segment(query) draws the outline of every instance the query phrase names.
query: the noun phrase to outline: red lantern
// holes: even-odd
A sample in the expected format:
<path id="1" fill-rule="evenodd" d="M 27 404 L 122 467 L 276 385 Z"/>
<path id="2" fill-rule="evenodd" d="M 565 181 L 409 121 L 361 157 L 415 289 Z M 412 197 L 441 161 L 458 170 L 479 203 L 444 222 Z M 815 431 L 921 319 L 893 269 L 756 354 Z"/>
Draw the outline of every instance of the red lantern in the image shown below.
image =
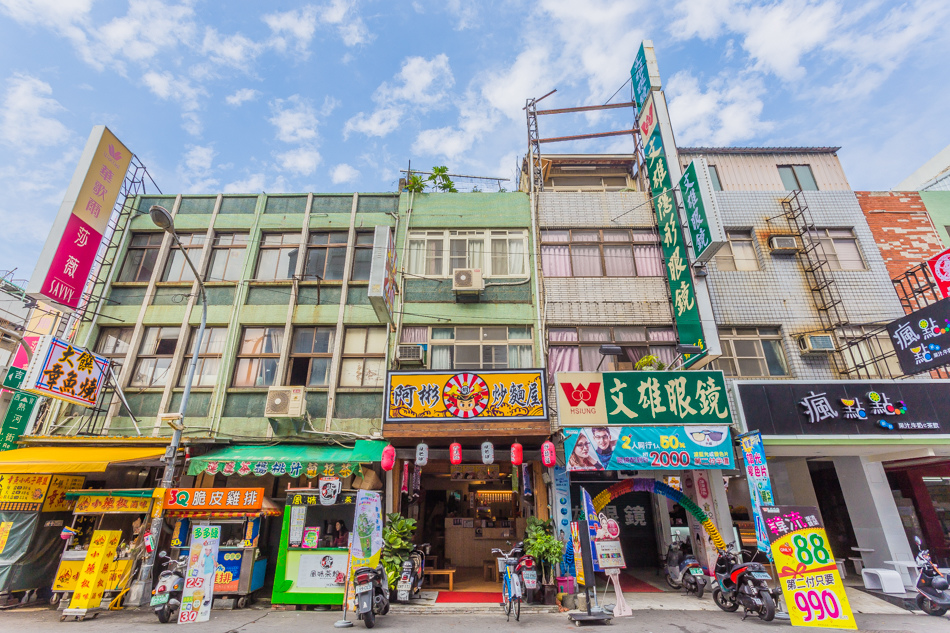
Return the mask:
<path id="1" fill-rule="evenodd" d="M 523 462 L 523 446 L 519 443 L 513 443 L 511 447 L 511 461 L 512 465 L 516 466 L 520 466 Z"/>
<path id="2" fill-rule="evenodd" d="M 391 471 L 394 467 L 396 455 L 395 448 L 391 445 L 387 445 L 383 450 L 381 460 L 382 469 L 387 472 Z"/>
<path id="3" fill-rule="evenodd" d="M 556 463 L 556 449 L 554 444 L 549 440 L 543 443 L 541 447 L 541 452 L 542 464 L 546 467 L 553 467 Z"/>
<path id="4" fill-rule="evenodd" d="M 458 465 L 462 463 L 462 448 L 460 444 L 455 442 L 449 446 L 450 452 L 450 462 L 454 465 Z"/>

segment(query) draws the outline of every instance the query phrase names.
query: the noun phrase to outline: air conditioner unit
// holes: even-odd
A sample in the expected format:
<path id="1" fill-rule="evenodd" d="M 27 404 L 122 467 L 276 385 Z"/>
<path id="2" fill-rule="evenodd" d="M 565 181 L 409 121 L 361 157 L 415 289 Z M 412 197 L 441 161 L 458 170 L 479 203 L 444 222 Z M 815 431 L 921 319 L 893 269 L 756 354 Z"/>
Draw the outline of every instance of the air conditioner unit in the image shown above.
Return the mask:
<path id="1" fill-rule="evenodd" d="M 779 255 L 786 254 L 795 254 L 800 250 L 797 238 L 794 236 L 784 236 L 776 235 L 769 238 L 770 253 Z"/>
<path id="2" fill-rule="evenodd" d="M 810 334 L 799 337 L 798 341 L 799 347 L 802 354 L 827 354 L 835 351 L 835 345 L 834 338 L 828 334 Z"/>
<path id="3" fill-rule="evenodd" d="M 460 293 L 476 293 L 484 290 L 484 282 L 481 269 L 453 269 L 453 291 Z"/>
<path id="4" fill-rule="evenodd" d="M 402 364 L 410 364 L 425 365 L 425 346 L 418 344 L 399 344 L 396 349 L 396 359 Z"/>
<path id="5" fill-rule="evenodd" d="M 272 418 L 298 418 L 304 416 L 306 409 L 305 391 L 303 387 L 269 387 L 265 407 L 265 417 Z"/>

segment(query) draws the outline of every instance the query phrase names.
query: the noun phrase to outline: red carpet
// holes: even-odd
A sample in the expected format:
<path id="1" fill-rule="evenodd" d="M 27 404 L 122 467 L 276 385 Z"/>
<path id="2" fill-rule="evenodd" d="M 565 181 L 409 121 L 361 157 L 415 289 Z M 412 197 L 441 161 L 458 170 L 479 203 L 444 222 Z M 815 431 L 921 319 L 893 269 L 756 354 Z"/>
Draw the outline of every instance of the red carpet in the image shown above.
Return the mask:
<path id="1" fill-rule="evenodd" d="M 435 603 L 490 603 L 499 604 L 502 600 L 502 596 L 501 592 L 484 592 L 462 591 L 448 591 L 440 590 Z"/>
<path id="2" fill-rule="evenodd" d="M 619 576 L 621 589 L 624 592 L 651 593 L 662 593 L 663 590 L 621 571 Z"/>

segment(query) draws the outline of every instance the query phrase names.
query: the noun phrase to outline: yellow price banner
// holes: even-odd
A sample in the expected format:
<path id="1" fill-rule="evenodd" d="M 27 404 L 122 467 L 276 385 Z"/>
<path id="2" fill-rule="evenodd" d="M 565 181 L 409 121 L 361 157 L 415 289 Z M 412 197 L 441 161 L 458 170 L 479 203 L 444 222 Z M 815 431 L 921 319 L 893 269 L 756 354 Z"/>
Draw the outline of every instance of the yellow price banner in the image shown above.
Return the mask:
<path id="1" fill-rule="evenodd" d="M 76 581 L 76 587 L 69 605 L 69 609 L 92 609 L 100 607 L 105 591 L 113 586 L 107 583 L 115 581 L 116 552 L 122 532 L 118 530 L 111 531 L 105 530 L 98 530 L 93 533 L 90 545 Z"/>
<path id="2" fill-rule="evenodd" d="M 777 573 L 792 625 L 827 628 L 858 629 L 825 531 L 817 508 L 790 506 L 762 506 L 762 512 Z"/>

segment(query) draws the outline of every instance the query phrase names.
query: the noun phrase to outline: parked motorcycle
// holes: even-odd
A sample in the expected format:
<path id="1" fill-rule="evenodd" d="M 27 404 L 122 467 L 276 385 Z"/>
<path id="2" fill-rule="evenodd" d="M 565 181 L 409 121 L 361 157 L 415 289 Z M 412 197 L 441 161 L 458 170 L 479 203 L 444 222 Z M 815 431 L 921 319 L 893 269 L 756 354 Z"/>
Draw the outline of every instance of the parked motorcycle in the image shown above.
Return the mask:
<path id="1" fill-rule="evenodd" d="M 165 569 L 160 573 L 156 587 L 153 591 L 150 606 L 154 608 L 155 613 L 162 624 L 171 621 L 181 605 L 181 599 L 184 586 L 183 574 L 179 570 L 184 571 L 187 567 L 187 555 L 183 555 L 177 560 L 171 559 L 164 550 L 158 553 L 158 559 L 166 559 Z"/>
<path id="2" fill-rule="evenodd" d="M 513 551 L 513 555 L 519 558 L 514 571 L 520 576 L 521 584 L 525 591 L 527 602 L 530 603 L 534 601 L 534 593 L 538 586 L 536 562 L 533 557 L 524 553 L 524 546 L 523 542 L 519 542 Z"/>
<path id="3" fill-rule="evenodd" d="M 401 573 L 396 586 L 396 595 L 393 602 L 408 602 L 412 598 L 419 595 L 424 579 L 425 558 L 429 551 L 428 543 L 418 545 L 413 549 L 409 556 L 402 564 Z"/>
<path id="4" fill-rule="evenodd" d="M 354 575 L 354 588 L 357 617 L 362 620 L 366 628 L 374 628 L 376 615 L 386 615 L 389 611 L 390 606 L 388 578 L 384 567 L 380 565 L 374 569 L 367 567 L 356 568 Z"/>
<path id="5" fill-rule="evenodd" d="M 918 594 L 916 600 L 921 610 L 932 616 L 943 616 L 950 608 L 950 583 L 931 560 L 929 550 L 923 549 L 921 539 L 915 535 L 915 542 L 918 548 L 918 553 L 915 560 L 920 571 L 916 583 Z"/>
<path id="6" fill-rule="evenodd" d="M 674 589 L 685 588 L 687 594 L 694 593 L 701 599 L 707 582 L 705 572 L 698 560 L 687 549 L 687 544 L 675 537 L 668 549 L 665 562 L 665 575 L 667 583 Z"/>
<path id="7" fill-rule="evenodd" d="M 736 612 L 741 605 L 745 610 L 743 620 L 752 612 L 765 622 L 774 620 L 776 609 L 775 600 L 781 592 L 779 588 L 771 589 L 766 581 L 772 578 L 761 563 L 753 562 L 742 562 L 744 552 L 738 550 L 735 543 L 730 543 L 725 550 L 720 550 L 715 569 L 715 575 L 718 585 L 713 591 L 713 599 L 717 606 L 726 612 Z"/>

